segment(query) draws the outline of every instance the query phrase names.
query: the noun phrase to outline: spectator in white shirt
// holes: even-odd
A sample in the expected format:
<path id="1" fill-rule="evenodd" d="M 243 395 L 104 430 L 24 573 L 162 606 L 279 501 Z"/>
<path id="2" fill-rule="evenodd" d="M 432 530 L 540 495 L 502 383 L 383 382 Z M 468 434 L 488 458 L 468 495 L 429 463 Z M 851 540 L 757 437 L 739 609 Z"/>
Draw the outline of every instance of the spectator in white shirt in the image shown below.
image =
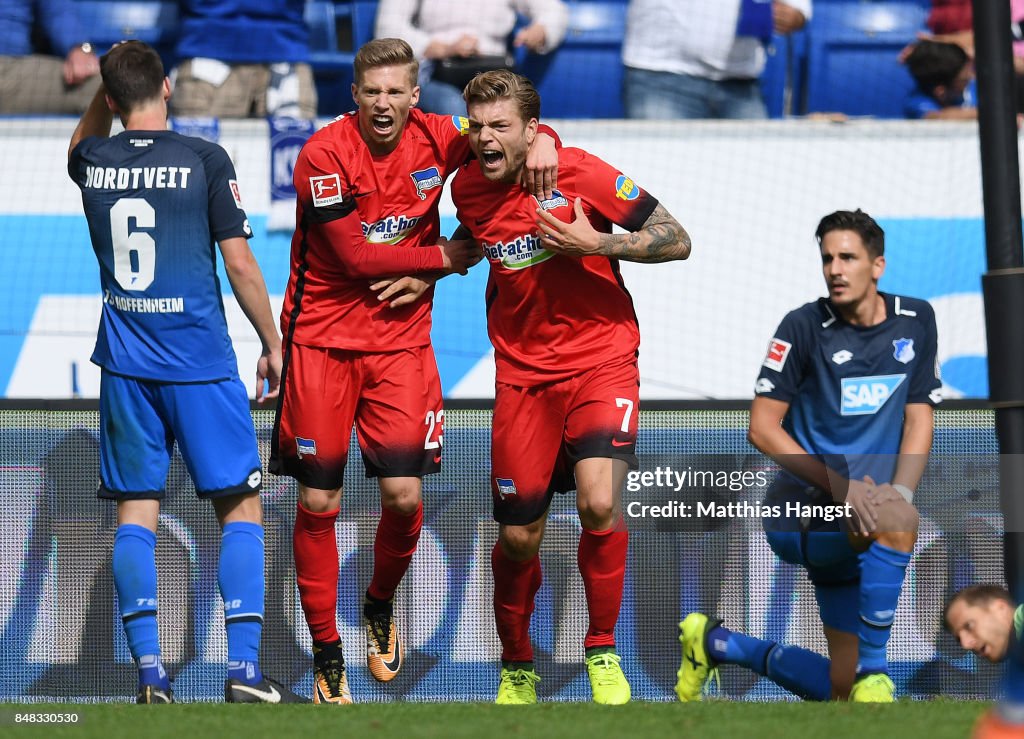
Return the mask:
<path id="1" fill-rule="evenodd" d="M 395 37 L 408 41 L 420 61 L 420 108 L 427 112 L 452 115 L 465 115 L 462 87 L 478 72 L 514 66 L 509 46 L 509 39 L 519 13 L 530 19 L 530 24 L 516 33 L 511 41 L 512 47 L 524 47 L 531 52 L 545 54 L 556 48 L 564 38 L 568 23 L 568 8 L 562 0 L 477 0 L 470 6 L 463 0 L 380 0 L 374 35 L 378 38 Z"/>
<path id="2" fill-rule="evenodd" d="M 706 118 L 759 119 L 767 116 L 758 81 L 765 65 L 765 45 L 773 33 L 789 34 L 803 27 L 811 15 L 811 0 L 630 0 L 623 51 L 625 108 L 627 117 L 649 119 L 699 119 Z"/>

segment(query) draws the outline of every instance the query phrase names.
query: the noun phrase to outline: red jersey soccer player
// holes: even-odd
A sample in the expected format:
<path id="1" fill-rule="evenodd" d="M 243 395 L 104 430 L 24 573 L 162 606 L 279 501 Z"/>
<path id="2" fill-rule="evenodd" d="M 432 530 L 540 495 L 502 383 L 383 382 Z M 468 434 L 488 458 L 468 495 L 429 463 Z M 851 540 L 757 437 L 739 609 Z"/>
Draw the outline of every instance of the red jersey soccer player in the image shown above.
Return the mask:
<path id="1" fill-rule="evenodd" d="M 495 617 L 503 652 L 497 703 L 535 703 L 537 681 L 528 629 L 541 574 L 538 552 L 552 493 L 574 488 L 583 531 L 577 553 L 591 622 L 585 639 L 586 663 L 595 703 L 620 704 L 629 701 L 630 689 L 615 653 L 614 628 L 621 604 L 628 537 L 622 521 L 620 494 L 628 468 L 636 465 L 635 447 L 639 385 L 637 358 L 639 332 L 632 301 L 622 282 L 617 261 L 660 262 L 686 258 L 691 250 L 688 234 L 657 200 L 607 163 L 579 149 L 559 150 L 558 190 L 539 204 L 517 186 L 527 149 L 537 132 L 540 99 L 528 80 L 509 71 L 481 73 L 466 88 L 471 145 L 478 159 L 461 167 L 452 191 L 460 222 L 471 231 L 491 265 L 487 294 L 488 331 L 496 353 L 496 397 L 492 428 L 492 497 L 500 534 L 492 553 Z M 612 222 L 632 232 L 612 236 Z"/>
<path id="2" fill-rule="evenodd" d="M 439 377 L 430 344 L 430 297 L 414 299 L 432 287 L 432 280 L 405 280 L 400 309 L 379 301 L 370 289 L 371 279 L 403 274 L 463 270 L 480 258 L 478 250 L 467 241 L 433 246 L 440 240 L 437 204 L 445 178 L 470 156 L 464 119 L 424 114 L 412 108 L 418 96 L 416 60 L 407 43 L 397 39 L 377 39 L 356 54 L 353 96 L 360 109 L 333 122 L 313 135 L 299 154 L 293 175 L 298 196 L 297 227 L 292 243 L 291 272 L 281 319 L 286 357 L 270 469 L 296 477 L 300 487 L 293 543 L 300 599 L 314 642 L 314 702 L 351 704 L 336 617 L 339 566 L 334 530 L 353 422 L 368 475 L 379 477 L 382 511 L 374 548 L 374 568 L 363 609 L 367 633 L 367 665 L 373 677 L 386 683 L 401 667 L 402 649 L 391 600 L 417 546 L 422 519 L 421 476 L 439 470 L 443 426 Z M 550 177 L 556 172 L 554 146 L 546 145 Z"/>

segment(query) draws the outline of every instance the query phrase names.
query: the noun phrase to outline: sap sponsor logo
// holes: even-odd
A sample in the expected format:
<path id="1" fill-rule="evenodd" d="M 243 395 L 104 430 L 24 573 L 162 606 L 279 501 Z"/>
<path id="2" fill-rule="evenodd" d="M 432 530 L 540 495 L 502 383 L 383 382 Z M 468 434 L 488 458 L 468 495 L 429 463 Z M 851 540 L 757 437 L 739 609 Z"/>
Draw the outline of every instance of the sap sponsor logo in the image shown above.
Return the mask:
<path id="1" fill-rule="evenodd" d="M 765 358 L 762 366 L 775 371 L 781 372 L 787 359 L 788 355 L 792 348 L 792 343 L 773 337 L 769 342 Z"/>
<path id="2" fill-rule="evenodd" d="M 426 191 L 443 185 L 443 180 L 436 166 L 410 173 L 410 176 L 415 186 L 418 197 L 422 200 L 426 199 Z"/>
<path id="3" fill-rule="evenodd" d="M 139 608 L 157 608 L 157 600 L 154 598 L 144 598 L 136 598 L 136 606 Z"/>
<path id="4" fill-rule="evenodd" d="M 336 173 L 322 176 L 314 176 L 309 178 L 314 207 L 324 207 L 342 202 L 343 198 L 341 191 L 340 179 L 340 175 Z"/>
<path id="5" fill-rule="evenodd" d="M 301 437 L 295 437 L 298 458 L 301 459 L 305 456 L 316 456 L 317 452 L 315 439 L 309 439 Z"/>
<path id="6" fill-rule="evenodd" d="M 242 604 L 241 599 L 232 599 L 224 602 L 224 611 L 228 612 L 232 610 L 240 608 Z"/>
<path id="7" fill-rule="evenodd" d="M 764 394 L 772 392 L 775 388 L 775 385 L 768 378 L 759 378 L 755 385 L 755 394 Z"/>
<path id="8" fill-rule="evenodd" d="M 559 207 L 568 206 L 568 201 L 558 189 L 552 190 L 552 198 L 539 201 L 540 207 L 546 211 L 555 209 Z"/>
<path id="9" fill-rule="evenodd" d="M 247 481 L 247 485 L 252 489 L 257 489 L 261 485 L 262 479 L 262 473 L 260 470 L 256 470 L 249 475 Z"/>
<path id="10" fill-rule="evenodd" d="M 509 478 L 495 478 L 495 480 L 498 492 L 502 500 L 509 496 L 517 495 L 517 490 L 514 481 Z"/>
<path id="11" fill-rule="evenodd" d="M 637 199 L 640 193 L 640 189 L 632 179 L 624 175 L 619 175 L 615 182 L 615 197 L 621 200 L 630 201 Z"/>
<path id="12" fill-rule="evenodd" d="M 893 356 L 899 363 L 907 364 L 914 359 L 916 355 L 913 346 L 913 339 L 901 338 L 892 341 L 894 349 Z"/>
<path id="13" fill-rule="evenodd" d="M 122 168 L 87 166 L 85 170 L 85 180 L 82 187 L 97 189 L 114 190 L 136 190 L 142 187 L 149 189 L 166 189 L 187 188 L 191 168 L 167 166 Z"/>
<path id="14" fill-rule="evenodd" d="M 463 136 L 468 134 L 469 128 L 469 120 L 465 116 L 453 115 L 451 118 L 453 124 L 456 130 Z"/>
<path id="15" fill-rule="evenodd" d="M 228 182 L 228 186 L 237 208 L 243 209 L 243 205 L 237 180 L 229 179 Z"/>
<path id="16" fill-rule="evenodd" d="M 942 402 L 944 398 L 942 388 L 936 388 L 929 393 L 929 399 L 934 405 L 938 405 Z"/>
<path id="17" fill-rule="evenodd" d="M 490 261 L 499 263 L 506 268 L 516 270 L 534 266 L 553 257 L 554 253 L 544 249 L 538 236 L 531 234 L 517 237 L 512 241 L 489 244 L 484 241 L 482 245 L 484 254 Z"/>
<path id="18" fill-rule="evenodd" d="M 421 216 L 410 217 L 404 215 L 389 216 L 374 223 L 361 223 L 364 236 L 368 242 L 382 244 L 394 244 L 404 239 L 421 221 Z"/>
<path id="19" fill-rule="evenodd" d="M 853 354 L 849 351 L 844 349 L 836 352 L 832 355 L 831 360 L 837 365 L 842 365 L 849 361 L 853 358 Z"/>
<path id="20" fill-rule="evenodd" d="M 886 375 L 863 377 L 843 378 L 841 382 L 841 414 L 845 416 L 856 415 L 869 415 L 877 413 L 884 405 L 906 378 L 905 374 Z"/>

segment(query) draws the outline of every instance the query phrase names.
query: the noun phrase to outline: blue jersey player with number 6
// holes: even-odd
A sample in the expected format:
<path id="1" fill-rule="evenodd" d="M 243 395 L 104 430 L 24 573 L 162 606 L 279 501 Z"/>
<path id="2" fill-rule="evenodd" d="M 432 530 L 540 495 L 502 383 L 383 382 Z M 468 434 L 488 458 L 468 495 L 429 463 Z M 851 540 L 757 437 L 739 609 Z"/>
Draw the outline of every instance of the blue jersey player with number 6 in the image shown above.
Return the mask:
<path id="1" fill-rule="evenodd" d="M 886 650 L 906 570 L 916 541 L 919 516 L 911 501 L 932 444 L 934 404 L 940 401 L 934 312 L 926 301 L 879 292 L 877 283 L 885 268 L 884 232 L 870 216 L 859 210 L 835 212 L 821 219 L 816 234 L 829 295 L 788 313 L 770 342 L 756 385 L 747 438 L 783 468 L 768 490 L 765 503 L 787 511 L 787 504 L 848 504 L 854 516 L 834 522 L 796 515 L 764 520 L 768 542 L 780 559 L 804 567 L 813 586 L 830 659 L 808 650 L 731 631 L 702 613 L 690 613 L 680 624 L 683 657 L 675 690 L 681 701 L 699 700 L 711 670 L 720 663 L 745 666 L 807 700 L 894 701 L 894 686 L 887 672 Z"/>
<path id="2" fill-rule="evenodd" d="M 83 204 L 100 270 L 103 309 L 93 361 L 101 367 L 100 412 L 100 497 L 117 501 L 117 526 L 113 549 L 113 574 L 128 645 L 139 671 L 137 703 L 172 703 L 169 678 L 162 664 L 157 622 L 156 530 L 172 448 L 176 440 L 199 496 L 210 500 L 222 528 L 218 581 L 224 605 L 229 660 L 224 699 L 229 702 L 306 702 L 303 698 L 261 673 L 258 660 L 264 604 L 264 542 L 259 494 L 262 474 L 255 433 L 227 329 L 213 245 L 217 241 L 234 294 L 263 344 L 257 370 L 257 400 L 277 396 L 281 372 L 281 347 L 262 274 L 246 241 L 252 234 L 242 206 L 232 164 L 220 146 L 165 130 L 170 86 L 156 51 L 139 41 L 119 43 L 100 60 L 103 83 L 70 139 L 68 172 L 82 191 Z M 112 114 L 118 114 L 126 131 L 110 137 Z"/>

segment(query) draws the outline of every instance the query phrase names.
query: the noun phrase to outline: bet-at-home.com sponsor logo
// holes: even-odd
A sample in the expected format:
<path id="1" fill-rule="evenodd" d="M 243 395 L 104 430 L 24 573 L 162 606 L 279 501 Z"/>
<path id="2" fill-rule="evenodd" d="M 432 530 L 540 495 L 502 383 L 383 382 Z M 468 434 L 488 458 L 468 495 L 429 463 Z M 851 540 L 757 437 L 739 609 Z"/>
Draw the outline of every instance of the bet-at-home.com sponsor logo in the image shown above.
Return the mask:
<path id="1" fill-rule="evenodd" d="M 374 223 L 361 223 L 364 236 L 369 243 L 384 244 L 395 244 L 404 239 L 420 222 L 421 217 L 408 217 L 404 215 L 389 216 Z"/>
<path id="2" fill-rule="evenodd" d="M 542 247 L 540 237 L 528 234 L 507 242 L 499 242 L 492 244 L 483 243 L 483 250 L 485 255 L 490 261 L 497 262 L 509 269 L 521 269 L 528 268 L 547 260 L 554 256 L 553 252 L 548 251 Z"/>

